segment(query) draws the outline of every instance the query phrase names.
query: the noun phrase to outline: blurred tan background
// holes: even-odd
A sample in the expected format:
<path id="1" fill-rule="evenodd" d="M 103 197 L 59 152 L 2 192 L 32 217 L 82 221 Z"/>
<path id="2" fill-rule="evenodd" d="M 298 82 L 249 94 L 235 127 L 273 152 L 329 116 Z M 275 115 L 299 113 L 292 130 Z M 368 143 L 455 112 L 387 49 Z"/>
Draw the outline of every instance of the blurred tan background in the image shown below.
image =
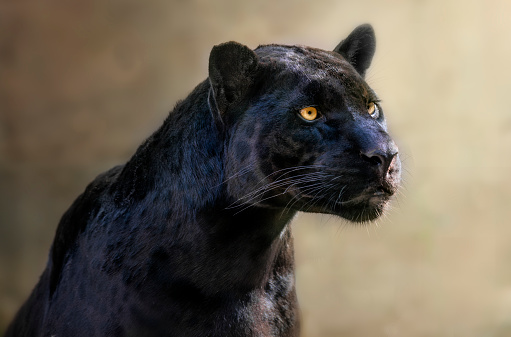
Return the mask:
<path id="1" fill-rule="evenodd" d="M 379 45 L 367 79 L 382 98 L 390 129 L 399 144 L 406 169 L 402 194 L 387 217 L 370 226 L 354 226 L 333 217 L 300 214 L 294 223 L 297 255 L 297 284 L 303 317 L 303 337 L 358 336 L 472 336 L 511 337 L 511 111 L 508 99 L 511 94 L 511 2 L 503 0 L 445 0 L 277 1 L 202 0 L 146 1 L 119 0 L 103 1 L 5 1 L 0 1 L 0 334 L 33 287 L 42 272 L 59 218 L 91 179 L 112 166 L 126 161 L 140 144 L 163 120 L 170 109 L 207 75 L 207 61 L 212 45 L 234 39 L 251 47 L 267 43 L 305 44 L 330 50 L 359 23 L 370 22 L 375 28 Z"/>

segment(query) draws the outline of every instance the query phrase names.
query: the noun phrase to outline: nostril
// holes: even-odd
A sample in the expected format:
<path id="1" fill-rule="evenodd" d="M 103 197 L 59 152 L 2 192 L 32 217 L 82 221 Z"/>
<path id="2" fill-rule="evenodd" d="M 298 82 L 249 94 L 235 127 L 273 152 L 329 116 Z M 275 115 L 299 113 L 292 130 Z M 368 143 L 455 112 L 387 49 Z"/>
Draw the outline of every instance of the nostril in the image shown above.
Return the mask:
<path id="1" fill-rule="evenodd" d="M 385 157 L 377 152 L 378 151 L 370 151 L 368 152 L 361 152 L 361 158 L 370 163 L 376 166 L 377 166 L 381 165 L 385 163 Z"/>
<path id="2" fill-rule="evenodd" d="M 391 151 L 385 152 L 380 150 L 362 151 L 360 153 L 361 158 L 369 164 L 372 168 L 376 170 L 381 178 L 388 177 L 386 176 L 393 173 L 391 171 L 393 167 L 392 163 L 394 162 L 397 155 L 397 151 L 392 151 L 394 149 L 390 149 Z"/>

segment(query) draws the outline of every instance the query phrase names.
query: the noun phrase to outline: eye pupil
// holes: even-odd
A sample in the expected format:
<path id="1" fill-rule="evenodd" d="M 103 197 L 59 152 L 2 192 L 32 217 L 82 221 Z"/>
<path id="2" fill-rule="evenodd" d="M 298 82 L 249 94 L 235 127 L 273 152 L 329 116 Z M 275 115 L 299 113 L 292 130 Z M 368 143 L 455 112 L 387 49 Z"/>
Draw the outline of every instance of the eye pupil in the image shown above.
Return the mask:
<path id="1" fill-rule="evenodd" d="M 318 112 L 316 108 L 314 107 L 307 107 L 302 109 L 301 108 L 300 113 L 301 117 L 308 121 L 312 121 L 316 119 L 318 116 Z"/>

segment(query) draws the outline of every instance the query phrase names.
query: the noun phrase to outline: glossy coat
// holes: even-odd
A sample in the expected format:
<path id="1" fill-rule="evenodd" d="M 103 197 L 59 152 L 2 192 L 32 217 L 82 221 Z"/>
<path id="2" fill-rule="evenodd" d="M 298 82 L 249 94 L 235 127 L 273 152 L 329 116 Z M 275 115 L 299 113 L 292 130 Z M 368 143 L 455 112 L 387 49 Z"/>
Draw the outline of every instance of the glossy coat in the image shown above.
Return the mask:
<path id="1" fill-rule="evenodd" d="M 399 183 L 400 165 L 396 147 L 387 133 L 381 106 L 376 119 L 367 113 L 367 104 L 378 100 L 363 78 L 374 52 L 374 33 L 369 25 L 358 28 L 332 52 L 307 47 L 274 45 L 262 46 L 253 51 L 243 45 L 232 42 L 214 47 L 210 55 L 209 77 L 172 111 L 161 127 L 140 146 L 131 160 L 97 177 L 64 215 L 58 227 L 47 267 L 36 287 L 8 330 L 7 336 L 297 336 L 299 332 L 299 314 L 295 290 L 293 240 L 289 223 L 297 211 L 330 213 L 355 221 L 368 221 L 380 216 Z M 298 110 L 313 105 L 319 112 L 318 118 L 311 122 L 299 117 Z"/>

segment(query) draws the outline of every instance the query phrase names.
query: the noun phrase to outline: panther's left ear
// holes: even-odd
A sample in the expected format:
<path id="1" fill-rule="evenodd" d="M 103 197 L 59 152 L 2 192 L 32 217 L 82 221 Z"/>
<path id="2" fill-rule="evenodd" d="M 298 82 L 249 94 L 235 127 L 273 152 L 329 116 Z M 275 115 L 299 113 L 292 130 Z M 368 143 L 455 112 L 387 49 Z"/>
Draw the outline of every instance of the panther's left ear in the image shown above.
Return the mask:
<path id="1" fill-rule="evenodd" d="M 367 24 L 357 26 L 349 36 L 338 44 L 334 51 L 342 55 L 357 71 L 363 78 L 370 65 L 375 51 L 376 43 L 374 31 L 371 25 Z"/>
<path id="2" fill-rule="evenodd" d="M 213 47 L 209 60 L 209 79 L 213 92 L 217 107 L 221 115 L 230 107 L 240 101 L 246 93 L 250 85 L 253 81 L 253 77 L 258 65 L 258 56 L 249 48 L 236 42 L 228 42 Z"/>

